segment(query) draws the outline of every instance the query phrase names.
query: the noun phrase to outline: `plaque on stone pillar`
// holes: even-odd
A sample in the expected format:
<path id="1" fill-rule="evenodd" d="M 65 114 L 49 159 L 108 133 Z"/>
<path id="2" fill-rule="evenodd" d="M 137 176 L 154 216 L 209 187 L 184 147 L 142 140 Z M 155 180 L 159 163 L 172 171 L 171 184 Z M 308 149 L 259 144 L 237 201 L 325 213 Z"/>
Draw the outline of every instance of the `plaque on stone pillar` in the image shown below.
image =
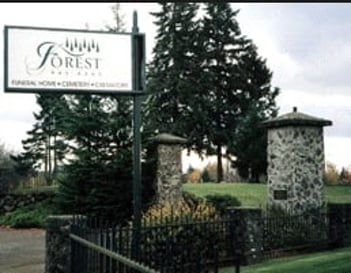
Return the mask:
<path id="1" fill-rule="evenodd" d="M 273 194 L 274 196 L 274 200 L 287 200 L 287 191 L 285 190 L 274 190 Z"/>

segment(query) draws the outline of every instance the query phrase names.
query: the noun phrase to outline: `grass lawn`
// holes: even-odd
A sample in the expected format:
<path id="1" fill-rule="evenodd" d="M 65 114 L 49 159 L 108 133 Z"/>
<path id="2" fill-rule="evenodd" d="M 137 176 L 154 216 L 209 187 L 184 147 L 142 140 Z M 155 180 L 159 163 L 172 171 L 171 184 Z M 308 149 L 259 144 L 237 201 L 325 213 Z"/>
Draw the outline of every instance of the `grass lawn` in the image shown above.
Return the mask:
<path id="1" fill-rule="evenodd" d="M 203 197 L 210 194 L 229 194 L 235 196 L 241 202 L 242 206 L 252 206 L 254 207 L 265 206 L 267 198 L 267 187 L 265 184 L 243 183 L 209 183 L 197 184 L 187 183 L 183 185 L 183 190 L 194 194 Z M 351 203 L 351 186 L 324 186 L 325 199 L 327 202 L 342 203 Z"/>
<path id="2" fill-rule="evenodd" d="M 321 252 L 312 254 L 302 255 L 286 258 L 272 259 L 259 264 L 249 266 L 241 267 L 240 273 L 303 273 L 307 272 L 312 273 L 351 273 L 351 248 L 344 248 L 336 250 Z M 234 273 L 235 271 L 233 267 L 229 268 L 220 269 L 220 273 Z"/>

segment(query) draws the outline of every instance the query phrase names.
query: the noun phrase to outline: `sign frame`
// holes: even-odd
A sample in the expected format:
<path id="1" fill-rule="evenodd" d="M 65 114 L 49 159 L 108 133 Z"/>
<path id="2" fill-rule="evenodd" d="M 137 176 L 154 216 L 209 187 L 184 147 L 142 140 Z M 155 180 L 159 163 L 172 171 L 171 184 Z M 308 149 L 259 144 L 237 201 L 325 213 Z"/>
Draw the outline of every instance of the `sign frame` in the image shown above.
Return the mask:
<path id="1" fill-rule="evenodd" d="M 132 84 L 135 76 L 135 73 L 138 74 L 137 78 L 144 79 L 145 75 L 145 34 L 137 32 L 113 32 L 92 30 L 76 29 L 53 28 L 13 25 L 4 25 L 4 89 L 5 93 L 49 93 L 74 94 L 119 95 L 144 95 L 144 84 L 140 83 L 137 91 Z M 29 87 L 13 87 L 9 86 L 9 64 L 10 66 L 9 54 L 9 32 L 13 29 L 31 30 L 44 31 L 78 33 L 113 35 L 128 36 L 130 37 L 131 67 L 130 75 L 131 77 L 130 81 L 131 85 L 130 89 L 102 90 L 97 89 L 59 88 Z M 139 49 L 137 56 L 133 50 L 136 42 Z M 112 59 L 113 57 L 112 52 L 111 57 Z"/>
<path id="2" fill-rule="evenodd" d="M 38 27 L 5 25 L 4 30 L 5 41 L 4 48 L 4 81 L 5 93 L 35 93 L 42 94 L 46 93 L 55 94 L 59 93 L 64 95 L 66 94 L 95 95 L 133 96 L 133 212 L 134 216 L 133 223 L 133 232 L 132 253 L 133 257 L 139 257 L 140 250 L 141 230 L 141 206 L 142 202 L 141 187 L 141 121 L 142 123 L 141 110 L 142 96 L 146 95 L 145 88 L 145 58 L 146 54 L 145 45 L 145 34 L 139 32 L 137 11 L 133 11 L 133 23 L 132 32 L 111 32 L 84 30 L 56 28 L 50 28 Z M 8 49 L 8 30 L 11 28 L 16 28 L 59 31 L 76 32 L 102 33 L 114 35 L 119 34 L 131 36 L 131 90 L 104 91 L 98 90 L 88 90 L 52 89 L 52 90 L 25 88 L 8 88 L 8 66 L 9 62 Z"/>

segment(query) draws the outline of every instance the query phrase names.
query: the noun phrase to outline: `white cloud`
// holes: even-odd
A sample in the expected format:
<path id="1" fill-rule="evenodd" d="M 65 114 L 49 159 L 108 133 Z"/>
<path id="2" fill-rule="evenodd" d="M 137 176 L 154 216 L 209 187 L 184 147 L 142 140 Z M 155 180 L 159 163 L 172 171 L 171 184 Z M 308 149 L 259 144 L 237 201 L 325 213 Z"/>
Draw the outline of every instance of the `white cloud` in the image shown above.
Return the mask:
<path id="1" fill-rule="evenodd" d="M 280 113 L 290 112 L 293 106 L 297 106 L 300 111 L 320 117 L 333 120 L 333 126 L 325 128 L 326 136 L 326 158 L 336 162 L 347 162 L 350 153 L 339 147 L 351 147 L 351 108 L 349 104 L 351 97 L 349 72 L 351 68 L 351 5 L 344 3 L 231 3 L 234 9 L 241 9 L 237 18 L 243 33 L 253 40 L 258 47 L 259 54 L 267 60 L 267 64 L 273 73 L 273 85 L 281 88 L 281 95 L 277 98 L 278 105 L 281 109 Z M 88 22 L 89 29 L 100 30 L 113 20 L 111 9 L 112 3 L 99 3 L 0 3 L 0 28 L 4 25 L 21 25 L 81 29 L 85 29 Z M 25 131 L 31 129 L 32 123 L 32 112 L 36 110 L 34 94 L 5 94 L 0 94 L 0 139 L 19 150 L 21 146 L 21 141 L 25 135 Z M 121 6 L 125 16 L 127 30 L 131 30 L 133 9 L 138 11 L 140 32 L 146 33 L 146 43 L 147 61 L 151 61 L 151 54 L 156 33 L 156 28 L 153 23 L 154 19 L 148 12 L 158 10 L 158 3 L 127 3 L 122 2 Z M 3 77 L 0 75 L 0 87 L 3 87 Z M 3 43 L 0 43 L 0 51 L 3 52 Z M 3 75 L 3 66 L 0 66 L 0 74 Z M 3 56 L 0 54 L 0 61 L 3 62 Z"/>
<path id="2" fill-rule="evenodd" d="M 351 165 L 351 159 L 349 155 L 351 154 L 351 143 L 350 138 L 338 137 L 325 137 L 324 141 L 325 145 L 325 155 L 326 161 L 332 162 L 333 163 L 337 166 L 340 171 L 342 167 L 347 167 Z"/>

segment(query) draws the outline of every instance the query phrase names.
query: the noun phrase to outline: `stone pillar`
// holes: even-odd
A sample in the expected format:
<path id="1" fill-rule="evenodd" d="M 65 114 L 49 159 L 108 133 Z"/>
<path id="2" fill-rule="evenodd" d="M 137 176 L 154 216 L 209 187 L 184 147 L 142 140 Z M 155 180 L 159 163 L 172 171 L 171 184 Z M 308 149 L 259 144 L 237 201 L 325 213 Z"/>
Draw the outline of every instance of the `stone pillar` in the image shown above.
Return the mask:
<path id="1" fill-rule="evenodd" d="M 72 222 L 73 216 L 69 215 L 63 215 L 61 216 L 49 216 L 47 220 L 46 239 L 46 248 L 45 269 L 45 273 L 71 273 L 71 241 L 69 235 L 70 230 L 70 226 Z"/>
<path id="2" fill-rule="evenodd" d="M 268 204 L 278 206 L 286 210 L 290 213 L 297 214 L 313 209 L 317 209 L 321 207 L 323 203 L 323 173 L 325 168 L 324 151 L 323 126 L 328 126 L 332 124 L 331 121 L 314 117 L 298 112 L 295 106 L 292 112 L 263 122 L 263 126 L 268 128 L 267 162 L 268 194 Z"/>
<path id="3" fill-rule="evenodd" d="M 174 204 L 181 198 L 182 174 L 182 165 L 181 158 L 182 144 L 184 144 L 188 141 L 186 139 L 175 136 L 168 134 L 160 134 L 150 139 L 154 141 L 158 144 L 157 150 L 158 154 L 157 172 L 156 191 L 156 197 L 158 203 L 162 203 L 168 201 Z"/>
<path id="4" fill-rule="evenodd" d="M 230 222 L 232 226 L 229 233 L 232 238 L 228 239 L 233 241 L 232 251 L 237 255 L 240 260 L 240 265 L 247 265 L 257 263 L 263 261 L 263 230 L 262 226 L 263 224 L 262 213 L 261 209 L 256 208 L 234 207 L 232 208 L 227 208 L 227 213 L 230 218 Z"/>

